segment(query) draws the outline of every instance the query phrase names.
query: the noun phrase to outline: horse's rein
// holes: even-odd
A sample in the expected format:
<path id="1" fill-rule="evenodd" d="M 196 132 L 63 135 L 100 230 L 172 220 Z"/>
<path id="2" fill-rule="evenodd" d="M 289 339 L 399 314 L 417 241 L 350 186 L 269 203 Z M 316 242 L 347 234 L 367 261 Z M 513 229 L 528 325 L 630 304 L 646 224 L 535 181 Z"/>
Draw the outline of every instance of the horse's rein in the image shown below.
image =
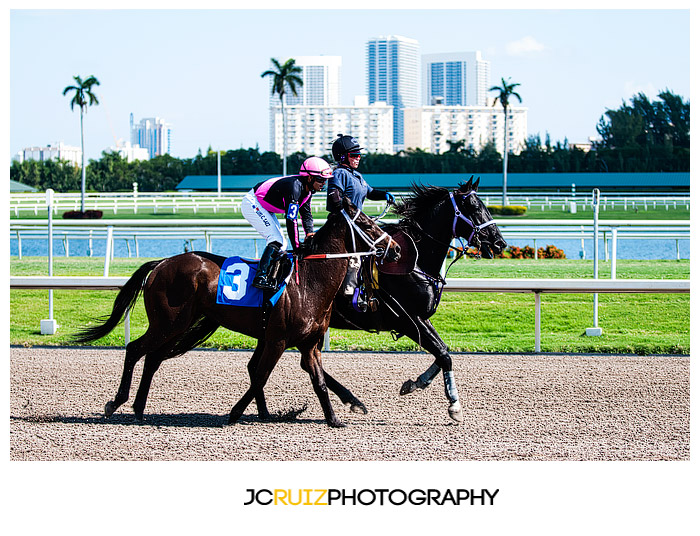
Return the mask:
<path id="1" fill-rule="evenodd" d="M 377 244 L 386 239 L 387 241 L 387 245 L 381 258 L 384 259 L 388 253 L 392 238 L 387 232 L 384 232 L 378 239 L 374 241 L 363 231 L 358 226 L 355 221 L 362 212 L 358 209 L 356 212 L 355 216 L 351 218 L 344 209 L 341 212 L 345 218 L 348 224 L 363 240 L 370 248 L 369 254 L 375 255 L 377 251 Z M 355 238 L 355 232 L 352 235 L 353 250 L 357 249 Z"/>
<path id="2" fill-rule="evenodd" d="M 316 260 L 323 259 L 346 258 L 362 256 L 373 256 L 377 255 L 378 248 L 375 246 L 387 238 L 387 245 L 381 258 L 385 258 L 388 253 L 390 244 L 392 239 L 388 233 L 384 232 L 378 239 L 374 241 L 365 233 L 358 226 L 355 221 L 359 216 L 362 211 L 358 210 L 353 218 L 348 215 L 344 209 L 340 211 L 345 218 L 348 224 L 363 240 L 370 247 L 370 251 L 366 252 L 355 252 L 357 248 L 355 237 L 355 233 L 352 233 L 353 253 L 331 253 L 313 254 L 302 257 L 305 260 Z"/>

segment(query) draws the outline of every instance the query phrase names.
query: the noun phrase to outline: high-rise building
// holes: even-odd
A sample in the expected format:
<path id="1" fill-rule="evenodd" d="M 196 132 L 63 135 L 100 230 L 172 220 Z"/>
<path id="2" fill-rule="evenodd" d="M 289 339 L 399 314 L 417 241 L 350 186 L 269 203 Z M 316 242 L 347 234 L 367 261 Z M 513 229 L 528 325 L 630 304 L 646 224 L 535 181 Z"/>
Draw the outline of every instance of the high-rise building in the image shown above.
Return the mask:
<path id="1" fill-rule="evenodd" d="M 49 145 L 42 147 L 37 146 L 24 148 L 12 158 L 20 163 L 29 160 L 44 161 L 51 160 L 61 160 L 68 161 L 79 167 L 82 161 L 82 153 L 81 148 L 67 145 L 62 142 L 58 142 L 53 145 Z"/>
<path id="2" fill-rule="evenodd" d="M 291 107 L 328 107 L 336 106 L 340 104 L 342 58 L 338 56 L 301 56 L 295 58 L 295 65 L 301 68 L 301 72 L 297 75 L 302 79 L 302 85 L 296 87 L 297 95 L 287 90 L 285 94 L 285 110 L 289 118 Z M 270 91 L 269 122 L 270 149 L 282 155 L 283 150 L 282 145 L 283 141 L 281 117 L 281 104 L 279 95 Z M 298 141 L 287 148 L 289 154 L 294 153 L 299 145 L 297 132 L 288 132 L 288 142 L 295 137 Z M 306 137 L 310 139 L 321 138 L 310 131 Z M 317 154 L 312 151 L 304 151 L 308 154 Z M 273 81 L 270 76 L 270 89 Z M 305 141 L 302 146 L 309 147 Z"/>
<path id="3" fill-rule="evenodd" d="M 139 160 L 148 160 L 150 157 L 148 150 L 137 145 L 133 145 L 129 142 L 125 142 L 123 139 L 119 139 L 114 146 L 110 147 L 108 151 L 115 152 L 128 162 L 133 162 Z"/>
<path id="4" fill-rule="evenodd" d="M 297 97 L 289 91 L 286 95 L 285 105 L 334 106 L 340 103 L 342 57 L 338 56 L 301 56 L 295 58 L 295 65 L 303 70 L 299 75 L 303 82 L 302 86 L 297 88 Z M 272 104 L 279 104 L 279 95 L 271 95 Z"/>
<path id="5" fill-rule="evenodd" d="M 420 106 L 420 68 L 419 45 L 418 41 L 406 37 L 390 35 L 377 37 L 369 40 L 366 45 L 367 73 L 367 93 L 369 104 L 384 102 L 393 107 L 393 135 L 394 151 L 404 149 L 404 108 Z"/>
<path id="6" fill-rule="evenodd" d="M 393 154 L 393 109 L 382 102 L 369 105 L 365 97 L 357 97 L 352 106 L 311 106 L 293 105 L 285 107 L 287 122 L 287 154 L 299 152 L 322 157 L 331 154 L 331 147 L 338 133 L 350 134 L 358 139 L 367 152 Z M 284 140 L 281 107 L 271 108 L 271 151 L 282 154 Z"/>
<path id="7" fill-rule="evenodd" d="M 138 124 L 134 124 L 134 119 L 133 114 L 130 114 L 130 140 L 131 144 L 147 149 L 150 158 L 170 153 L 171 147 L 171 125 L 167 124 L 163 119 L 157 117 L 153 118 L 144 118 Z"/>
<path id="8" fill-rule="evenodd" d="M 423 105 L 443 104 L 447 106 L 486 106 L 488 101 L 488 91 L 490 76 L 490 62 L 482 59 L 480 51 L 469 52 L 428 54 L 422 56 L 423 99 Z"/>
<path id="9" fill-rule="evenodd" d="M 436 105 L 405 109 L 405 144 L 407 149 L 419 149 L 436 154 L 448 152 L 452 145 L 463 143 L 463 147 L 478 152 L 488 143 L 493 143 L 497 151 L 504 154 L 504 114 L 499 102 L 496 106 L 452 106 Z M 508 107 L 508 149 L 510 153 L 517 154 L 523 149 L 527 136 L 527 107 Z"/>

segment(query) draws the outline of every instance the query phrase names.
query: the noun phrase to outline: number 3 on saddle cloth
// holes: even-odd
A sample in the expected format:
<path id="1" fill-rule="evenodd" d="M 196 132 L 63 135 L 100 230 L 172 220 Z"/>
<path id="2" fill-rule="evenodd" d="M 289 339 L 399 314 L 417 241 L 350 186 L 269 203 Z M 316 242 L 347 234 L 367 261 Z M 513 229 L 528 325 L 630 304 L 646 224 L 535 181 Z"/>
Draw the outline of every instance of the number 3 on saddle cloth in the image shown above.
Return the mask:
<path id="1" fill-rule="evenodd" d="M 285 289 L 292 273 L 291 268 L 292 264 L 289 256 L 285 254 L 278 261 L 272 271 L 271 276 L 277 282 L 277 290 L 268 297 L 268 293 L 252 285 L 258 266 L 257 260 L 248 259 L 237 256 L 227 258 L 221 266 L 217 289 L 216 303 L 219 304 L 243 307 L 251 307 L 274 306 Z"/>

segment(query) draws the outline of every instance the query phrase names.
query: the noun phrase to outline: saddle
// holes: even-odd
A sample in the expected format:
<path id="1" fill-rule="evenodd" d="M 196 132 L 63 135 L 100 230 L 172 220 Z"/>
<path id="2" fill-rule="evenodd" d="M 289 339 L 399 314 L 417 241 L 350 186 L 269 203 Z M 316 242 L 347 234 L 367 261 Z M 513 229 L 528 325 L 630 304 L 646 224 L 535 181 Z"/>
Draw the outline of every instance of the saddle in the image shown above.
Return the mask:
<path id="1" fill-rule="evenodd" d="M 391 275 L 405 275 L 411 273 L 416 267 L 418 251 L 413 239 L 403 231 L 396 230 L 390 235 L 401 246 L 401 257 L 397 262 L 381 263 L 374 257 L 365 257 L 362 261 L 361 268 L 358 274 L 358 284 L 353 301 L 353 308 L 359 311 L 356 304 L 360 295 L 367 302 L 370 311 L 376 311 L 379 303 L 376 291 L 379 287 L 379 272 Z"/>

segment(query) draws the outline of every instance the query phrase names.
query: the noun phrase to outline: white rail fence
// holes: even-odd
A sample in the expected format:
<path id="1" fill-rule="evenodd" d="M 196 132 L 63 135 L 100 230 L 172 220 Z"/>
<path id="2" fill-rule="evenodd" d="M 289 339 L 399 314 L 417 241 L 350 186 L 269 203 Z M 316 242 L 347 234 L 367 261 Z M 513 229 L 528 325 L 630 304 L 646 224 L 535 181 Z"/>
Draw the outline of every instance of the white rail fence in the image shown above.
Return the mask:
<path id="1" fill-rule="evenodd" d="M 134 213 L 170 214 L 191 213 L 196 214 L 200 213 L 227 214 L 240 212 L 240 203 L 244 193 L 224 193 L 220 195 L 196 192 L 158 192 L 136 193 L 86 193 L 85 202 L 85 210 L 99 210 L 116 214 Z M 42 213 L 46 210 L 46 195 L 42 193 L 10 194 L 9 212 L 16 217 Z M 70 193 L 54 193 L 53 206 L 54 215 L 67 211 L 80 210 L 80 194 Z M 325 196 L 317 196 L 311 199 L 312 212 L 325 212 L 326 200 Z M 385 205 L 385 201 L 367 201 L 363 207 L 366 212 L 380 212 Z"/>
<path id="2" fill-rule="evenodd" d="M 92 253 L 93 240 L 104 240 L 108 242 L 105 250 L 110 252 L 110 257 L 105 259 L 106 274 L 114 251 L 114 240 L 124 240 L 127 246 L 127 256 L 140 257 L 139 240 L 181 239 L 191 244 L 195 240 L 204 240 L 204 250 L 211 252 L 213 239 L 260 239 L 259 234 L 243 219 L 182 219 L 170 220 L 148 219 L 112 219 L 107 220 L 60 220 L 53 223 L 53 238 L 61 240 L 64 256 L 70 256 L 70 240 L 88 240 L 89 257 Z M 690 239 L 690 221 L 683 220 L 599 220 L 598 229 L 604 245 L 604 260 L 616 264 L 617 254 L 617 241 L 623 239 L 671 239 L 676 241 L 676 258 L 680 260 L 680 240 Z M 507 243 L 516 239 L 532 241 L 536 252 L 543 240 L 570 239 L 581 240 L 582 255 L 585 259 L 584 241 L 594 239 L 594 220 L 515 220 L 495 219 Z M 10 239 L 17 239 L 19 259 L 23 254 L 23 240 L 48 239 L 48 225 L 46 220 L 10 220 Z M 315 223 L 320 226 L 326 219 L 317 219 Z M 388 224 L 397 220 L 384 219 Z"/>
<path id="3" fill-rule="evenodd" d="M 690 293 L 690 280 L 607 279 L 487 279 L 448 278 L 444 291 L 451 292 L 470 292 L 535 293 L 535 353 L 541 353 L 541 294 L 555 293 Z M 113 290 L 121 288 L 129 277 L 91 277 L 69 276 L 63 277 L 24 276 L 10 278 L 10 289 L 34 289 Z M 128 313 L 125 317 L 125 346 L 130 341 L 130 324 Z"/>
<path id="4" fill-rule="evenodd" d="M 115 214 L 147 212 L 152 214 L 205 213 L 235 213 L 240 211 L 240 202 L 244 192 L 227 192 L 219 194 L 203 192 L 135 192 L 113 193 L 86 192 L 85 205 L 86 210 L 99 210 Z M 600 197 L 600 210 L 617 209 L 641 212 L 654 208 L 690 210 L 690 195 L 648 195 L 620 194 Z M 556 210 L 566 212 L 593 210 L 593 196 L 547 195 L 534 193 L 525 195 L 509 195 L 509 204 L 525 206 L 531 211 Z M 9 210 L 15 217 L 37 215 L 46 209 L 46 197 L 44 193 L 10 193 Z M 54 213 L 80 209 L 80 193 L 54 193 Z M 368 200 L 363 207 L 366 212 L 373 214 L 382 211 L 385 202 Z M 317 212 L 325 211 L 325 196 L 315 196 L 311 201 L 312 211 Z M 501 205 L 500 195 L 480 194 L 486 205 Z M 403 194 L 397 193 L 396 197 L 401 198 Z"/>

